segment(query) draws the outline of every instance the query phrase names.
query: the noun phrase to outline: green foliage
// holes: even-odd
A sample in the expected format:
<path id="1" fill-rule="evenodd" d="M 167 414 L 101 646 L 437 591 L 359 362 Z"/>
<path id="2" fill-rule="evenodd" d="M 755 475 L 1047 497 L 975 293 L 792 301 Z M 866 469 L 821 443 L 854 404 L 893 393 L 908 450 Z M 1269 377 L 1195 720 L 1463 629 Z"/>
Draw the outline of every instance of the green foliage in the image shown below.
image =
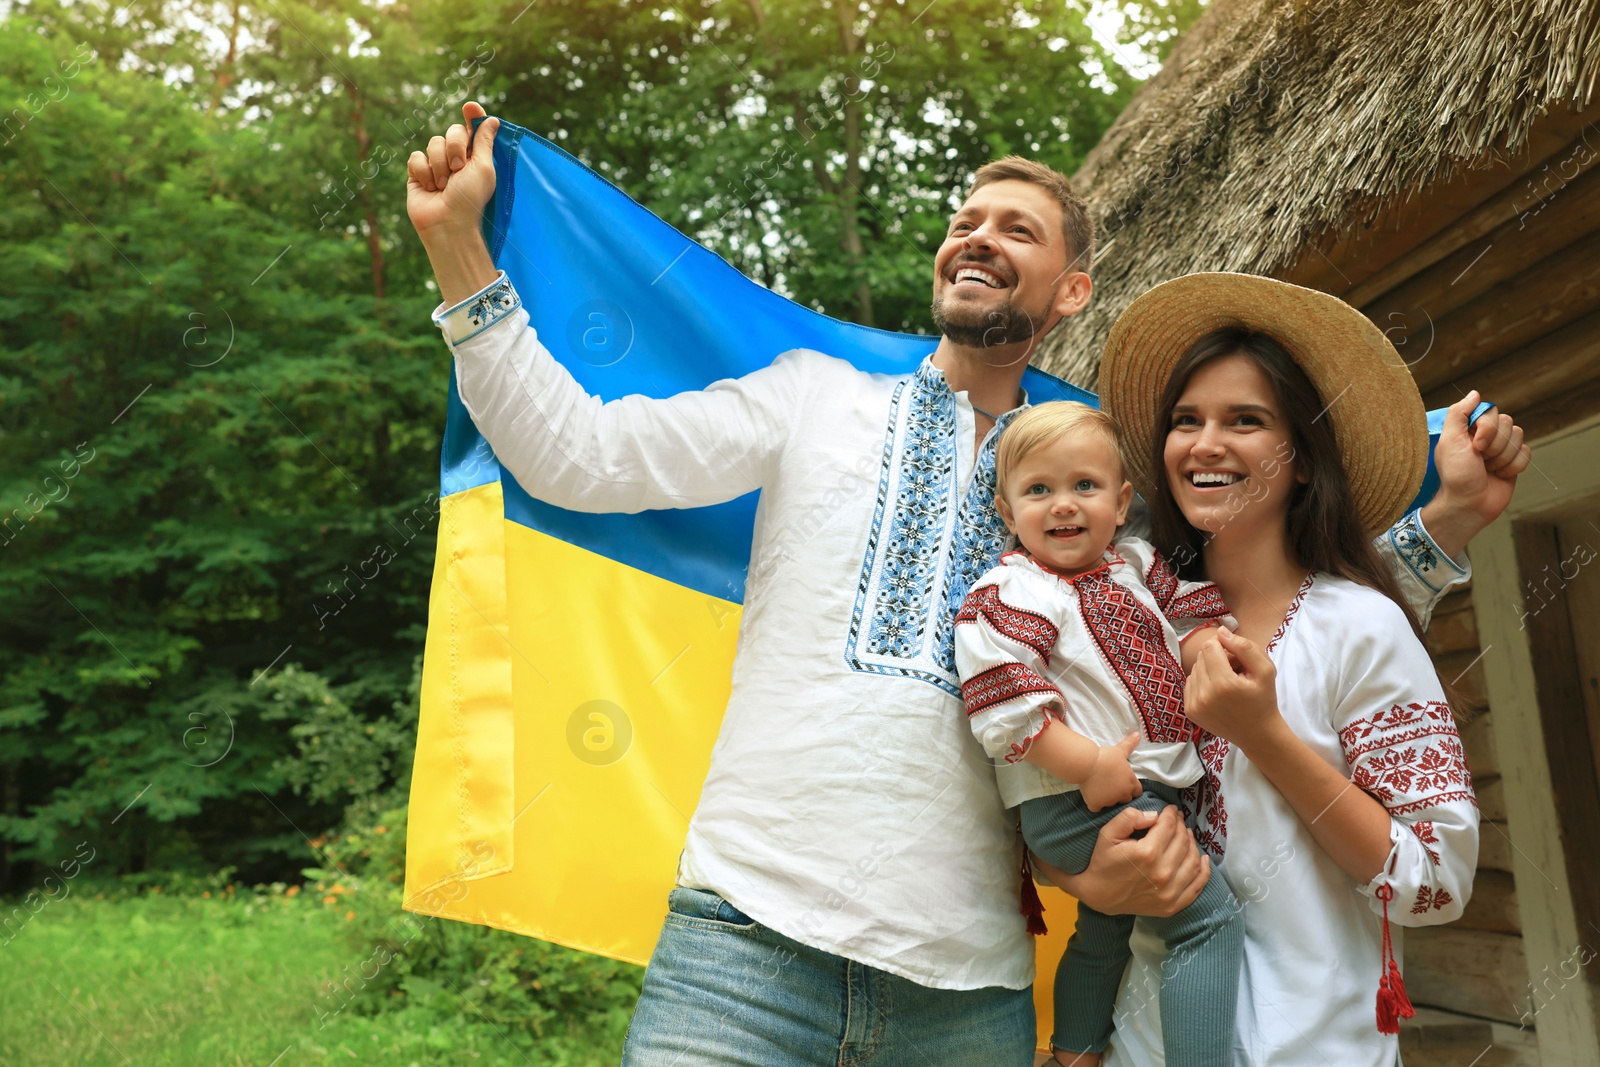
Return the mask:
<path id="1" fill-rule="evenodd" d="M 472 1005 L 472 1015 L 507 1033 L 543 1040 L 622 1042 L 643 974 L 639 968 L 500 930 L 401 912 L 406 818 L 404 805 L 388 810 L 371 809 L 351 818 L 349 826 L 320 845 L 325 866 L 303 872 L 316 881 L 316 892 L 352 916 L 347 931 L 355 961 L 318 990 L 318 1011 L 330 1016 L 347 1011 L 370 1013 L 402 1004 L 446 1015 L 461 1008 L 462 997 Z M 451 889 L 470 894 L 470 882 Z"/>
<path id="2" fill-rule="evenodd" d="M 409 761 L 391 711 L 403 699 L 423 630 L 436 515 L 437 464 L 447 358 L 430 324 L 425 260 L 401 230 L 401 194 L 391 173 L 374 205 L 390 297 L 375 297 L 374 261 L 354 210 L 346 227 L 317 228 L 318 170 L 344 153 L 306 154 L 312 141 L 349 142 L 348 114 L 256 113 L 209 108 L 204 86 L 163 83 L 169 60 L 125 39 L 182 21 L 177 6 L 144 5 L 120 28 L 107 10 L 87 4 L 0 22 L 0 98 L 22 98 L 88 42 L 93 50 L 59 98 L 15 133 L 0 164 L 0 222 L 10 254 L 0 260 L 0 498 L 6 583 L 0 589 L 0 837 L 10 843 L 0 887 L 29 883 L 28 861 L 50 864 L 68 843 L 90 837 L 116 870 L 235 864 L 251 879 L 269 878 L 305 861 L 303 836 L 337 822 L 345 800 L 323 779 L 353 779 L 356 792 L 395 783 Z M 322 99 L 308 69 L 298 84 L 274 83 L 284 98 Z M 274 679 L 296 665 L 307 692 L 293 694 Z M 345 719 L 308 697 L 319 686 L 338 700 Z M 338 757 L 298 754 L 302 742 L 323 745 Z M 351 743 L 369 725 L 373 753 Z M 149 56 L 151 70 L 115 57 Z"/>

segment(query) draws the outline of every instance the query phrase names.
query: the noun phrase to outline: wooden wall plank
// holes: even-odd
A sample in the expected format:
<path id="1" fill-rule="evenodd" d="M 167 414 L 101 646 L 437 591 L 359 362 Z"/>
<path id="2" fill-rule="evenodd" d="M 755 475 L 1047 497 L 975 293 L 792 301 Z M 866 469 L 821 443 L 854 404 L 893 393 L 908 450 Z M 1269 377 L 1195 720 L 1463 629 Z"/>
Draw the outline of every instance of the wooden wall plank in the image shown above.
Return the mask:
<path id="1" fill-rule="evenodd" d="M 1514 851 L 1506 823 L 1482 819 L 1480 823 L 1480 843 L 1478 863 L 1479 871 L 1491 870 L 1509 872 L 1514 872 L 1513 859 Z M 1519 917 L 1519 930 L 1521 925 Z"/>
<path id="2" fill-rule="evenodd" d="M 1591 233 L 1545 258 L 1490 293 L 1434 321 L 1426 334 L 1413 336 L 1403 352 L 1423 393 L 1454 382 L 1463 389 L 1471 387 L 1463 375 L 1486 367 L 1501 356 L 1600 309 L 1600 233 Z M 1432 344 L 1418 352 L 1414 346 L 1430 340 Z"/>
<path id="3" fill-rule="evenodd" d="M 1471 649 L 1475 653 L 1478 649 L 1476 622 L 1470 606 L 1470 601 L 1466 600 L 1452 610 L 1446 610 L 1445 605 L 1436 610 L 1424 637 L 1426 647 L 1434 656 Z"/>
<path id="4" fill-rule="evenodd" d="M 1454 690 L 1458 701 L 1462 706 L 1457 710 L 1465 716 L 1480 712 L 1488 707 L 1487 692 L 1482 669 L 1482 659 L 1478 650 L 1473 647 L 1433 657 L 1440 678 Z"/>
<path id="5" fill-rule="evenodd" d="M 1446 178 L 1389 199 L 1383 205 L 1357 204 L 1339 233 L 1308 241 L 1300 259 L 1277 275 L 1287 281 L 1343 296 L 1356 291 L 1358 306 L 1504 222 L 1538 199 L 1538 188 L 1529 186 L 1529 178 L 1548 162 L 1565 159 L 1583 130 L 1600 115 L 1599 97 L 1585 109 L 1554 108 L 1534 125 L 1522 150 L 1514 154 L 1501 151 L 1488 152 L 1475 169 L 1460 168 Z M 1503 193 L 1507 201 L 1497 210 L 1486 211 L 1474 224 L 1451 235 L 1446 229 L 1498 195 Z"/>
<path id="6" fill-rule="evenodd" d="M 1600 166 L 1577 172 L 1573 181 L 1557 186 L 1530 211 L 1512 215 L 1499 226 L 1380 295 L 1357 306 L 1385 331 L 1398 325 L 1402 329 L 1389 335 L 1397 342 L 1407 329 L 1413 332 L 1430 318 L 1433 322 L 1482 297 L 1559 250 L 1600 228 Z M 1527 195 L 1511 189 L 1505 198 L 1526 201 Z M 1363 286 L 1345 295 L 1359 297 Z"/>
<path id="7" fill-rule="evenodd" d="M 1587 381 L 1573 382 L 1570 388 L 1557 393 L 1549 399 L 1531 406 L 1516 416 L 1518 424 L 1523 426 L 1528 441 L 1536 441 L 1548 437 L 1600 414 L 1600 375 Z"/>
<path id="8" fill-rule="evenodd" d="M 1474 782 L 1481 819 L 1503 822 L 1507 821 L 1503 779 L 1498 776 Z"/>
<path id="9" fill-rule="evenodd" d="M 1480 868 L 1476 875 L 1471 896 L 1462 916 L 1449 926 L 1460 929 L 1478 930 L 1520 935 L 1521 925 L 1513 877 L 1510 873 Z"/>
<path id="10" fill-rule="evenodd" d="M 1521 420 L 1523 413 L 1536 404 L 1569 392 L 1576 386 L 1600 375 L 1600 310 L 1543 335 L 1479 368 L 1463 375 L 1459 382 L 1423 392 L 1428 407 L 1444 406 L 1459 399 L 1466 388 L 1477 388 L 1488 399 Z"/>
<path id="11" fill-rule="evenodd" d="M 1483 712 L 1459 728 L 1469 769 L 1476 781 L 1482 781 L 1500 775 L 1498 755 L 1495 744 L 1491 718 L 1493 712 Z"/>
<path id="12" fill-rule="evenodd" d="M 1404 972 L 1407 989 L 1415 1003 L 1514 1024 L 1526 1008 L 1527 969 L 1520 936 L 1447 927 L 1406 928 L 1404 935 Z"/>

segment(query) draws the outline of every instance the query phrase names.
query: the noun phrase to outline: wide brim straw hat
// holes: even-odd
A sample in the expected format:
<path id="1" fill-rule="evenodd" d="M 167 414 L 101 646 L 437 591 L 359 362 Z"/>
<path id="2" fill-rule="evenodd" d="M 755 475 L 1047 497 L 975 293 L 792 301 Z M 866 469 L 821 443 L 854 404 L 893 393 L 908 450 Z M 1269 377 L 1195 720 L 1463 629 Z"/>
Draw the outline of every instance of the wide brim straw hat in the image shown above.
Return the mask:
<path id="1" fill-rule="evenodd" d="M 1418 493 L 1428 466 L 1429 440 L 1425 409 L 1411 372 L 1383 332 L 1355 308 L 1333 296 L 1266 277 L 1233 273 L 1197 273 L 1167 281 L 1142 294 L 1127 307 L 1110 332 L 1098 374 L 1101 407 L 1118 419 L 1126 432 L 1129 479 L 1148 500 L 1164 472 L 1150 468 L 1160 399 L 1175 365 L 1200 337 L 1222 328 L 1241 328 L 1268 334 L 1283 346 L 1317 389 L 1332 427 L 1364 529 L 1375 534 L 1394 524 Z"/>

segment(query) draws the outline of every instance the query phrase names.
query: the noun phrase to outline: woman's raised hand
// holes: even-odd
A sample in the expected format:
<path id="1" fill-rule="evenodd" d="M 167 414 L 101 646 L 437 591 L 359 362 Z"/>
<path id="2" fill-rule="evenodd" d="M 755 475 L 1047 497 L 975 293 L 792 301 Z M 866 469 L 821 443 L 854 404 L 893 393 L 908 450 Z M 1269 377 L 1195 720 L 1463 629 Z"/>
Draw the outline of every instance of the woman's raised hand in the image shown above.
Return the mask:
<path id="1" fill-rule="evenodd" d="M 1246 750 L 1252 747 L 1251 742 L 1264 732 L 1283 725 L 1275 694 L 1276 669 L 1267 653 L 1252 641 L 1221 627 L 1216 641 L 1202 648 L 1185 688 L 1185 713 L 1190 720 L 1212 734 L 1224 738 Z"/>
<path id="2" fill-rule="evenodd" d="M 474 139 L 470 134 L 472 121 L 487 114 L 474 100 L 463 105 L 463 123 L 450 126 L 443 136 L 432 136 L 425 151 L 414 151 L 408 159 L 407 212 L 415 228 L 426 244 L 431 237 L 477 234 L 483 209 L 495 191 L 495 171 L 491 151 L 500 120 L 491 117 L 481 124 Z"/>

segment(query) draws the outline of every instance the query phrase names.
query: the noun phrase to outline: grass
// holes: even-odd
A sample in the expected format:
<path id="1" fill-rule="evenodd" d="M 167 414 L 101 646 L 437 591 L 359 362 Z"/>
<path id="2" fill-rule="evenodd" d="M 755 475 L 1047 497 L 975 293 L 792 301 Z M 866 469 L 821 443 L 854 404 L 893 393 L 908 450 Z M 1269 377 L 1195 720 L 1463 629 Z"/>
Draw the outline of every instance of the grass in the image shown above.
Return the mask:
<path id="1" fill-rule="evenodd" d="M 0 1059 L 8 1067 L 55 1065 L 169 1067 L 273 1067 L 352 1062 L 388 1065 L 586 1065 L 618 1062 L 620 1034 L 586 1041 L 565 1036 L 542 1041 L 483 1022 L 460 998 L 447 1011 L 417 1004 L 373 1015 L 338 1009 L 338 1002 L 317 993 L 319 985 L 354 971 L 368 955 L 349 938 L 344 913 L 307 895 L 271 893 L 173 897 L 158 893 L 99 899 L 84 889 L 43 907 L 7 940 L 0 930 Z"/>

